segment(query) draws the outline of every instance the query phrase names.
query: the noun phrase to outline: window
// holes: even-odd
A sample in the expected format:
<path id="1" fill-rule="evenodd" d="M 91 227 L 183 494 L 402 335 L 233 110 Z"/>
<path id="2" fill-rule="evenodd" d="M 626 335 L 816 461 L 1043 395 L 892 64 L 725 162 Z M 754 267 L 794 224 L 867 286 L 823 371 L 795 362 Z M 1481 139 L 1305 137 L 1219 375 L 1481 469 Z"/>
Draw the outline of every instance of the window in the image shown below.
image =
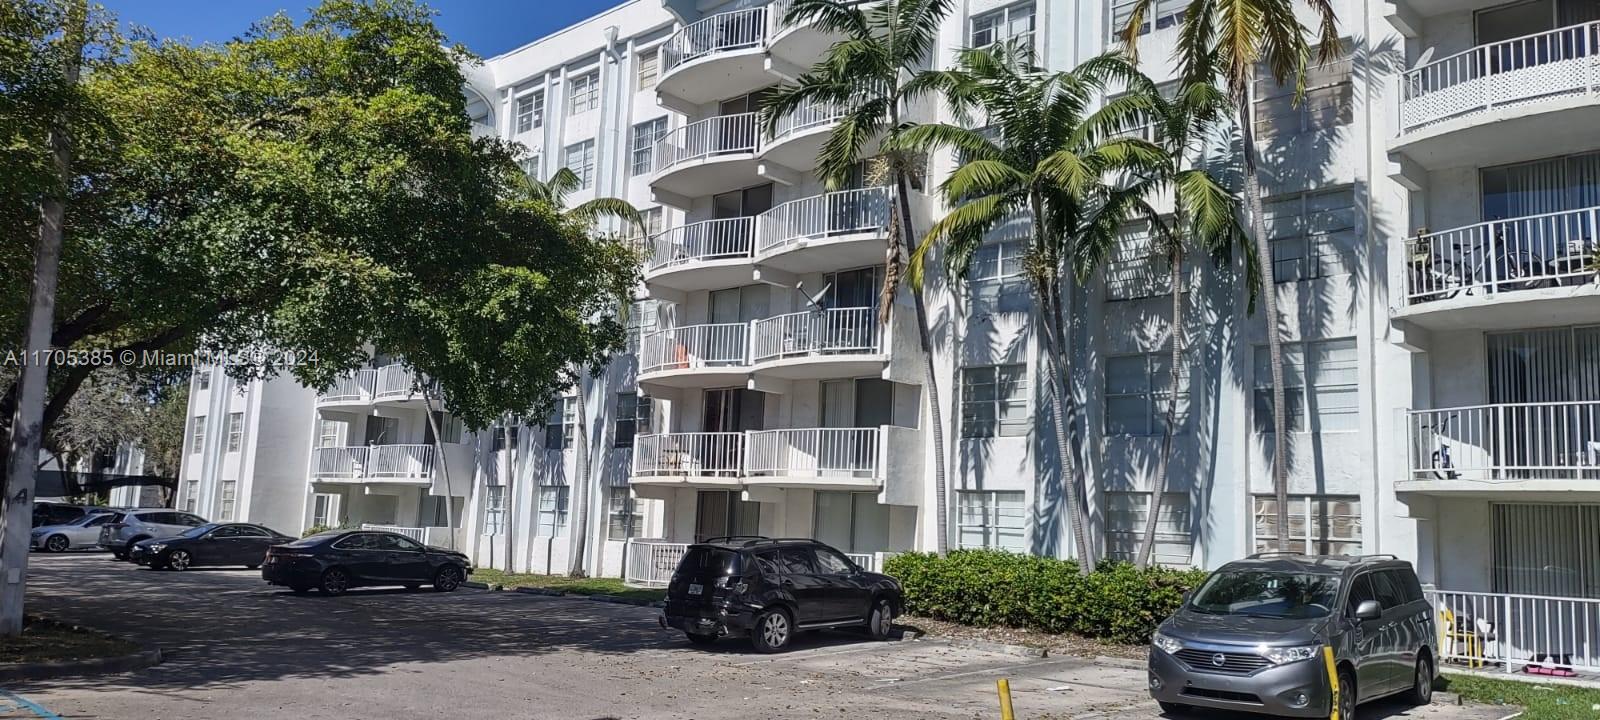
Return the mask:
<path id="1" fill-rule="evenodd" d="M 652 402 L 648 396 L 641 396 L 634 392 L 617 393 L 616 417 L 614 429 L 614 447 L 633 447 L 635 435 L 649 433 L 651 428 Z"/>
<path id="2" fill-rule="evenodd" d="M 1353 190 L 1348 188 L 1271 198 L 1264 203 L 1263 218 L 1271 245 L 1273 277 L 1275 282 L 1290 282 L 1350 274 L 1353 268 L 1356 239 L 1356 214 Z"/>
<path id="3" fill-rule="evenodd" d="M 820 574 L 835 575 L 850 575 L 856 570 L 849 560 L 832 549 L 814 548 L 814 554 Z"/>
<path id="4" fill-rule="evenodd" d="M 1285 411 L 1291 432 L 1349 431 L 1358 429 L 1357 346 L 1353 338 L 1315 342 L 1283 344 Z M 1258 432 L 1272 432 L 1272 383 L 1269 347 L 1262 345 L 1255 348 L 1255 425 Z"/>
<path id="5" fill-rule="evenodd" d="M 320 418 L 319 421 L 318 448 L 339 447 L 344 422 Z"/>
<path id="6" fill-rule="evenodd" d="M 632 126 L 630 174 L 637 176 L 647 174 L 654 170 L 654 150 L 658 141 L 664 136 L 667 130 L 667 118 L 663 116 Z"/>
<path id="7" fill-rule="evenodd" d="M 806 575 L 815 575 L 817 571 L 811 551 L 805 548 L 781 548 L 779 552 L 779 562 L 785 574 Z"/>
<path id="8" fill-rule="evenodd" d="M 579 178 L 579 189 L 587 189 L 593 186 L 595 173 L 595 142 L 591 139 L 565 147 L 563 165 L 569 169 Z"/>
<path id="9" fill-rule="evenodd" d="M 1118 240 L 1107 259 L 1104 277 L 1107 301 L 1117 301 L 1164 296 L 1171 292 L 1171 271 L 1170 260 L 1152 233 L 1148 222 L 1139 221 L 1123 226 Z M 1184 275 L 1188 278 L 1191 267 L 1186 264 Z"/>
<path id="10" fill-rule="evenodd" d="M 1152 19 L 1157 30 L 1181 25 L 1189 0 L 1153 0 L 1145 12 L 1144 19 L 1137 34 L 1142 35 L 1151 32 Z M 1112 22 L 1110 30 L 1113 37 L 1120 35 L 1125 29 L 1131 19 L 1132 11 L 1138 0 L 1112 0 L 1111 12 Z"/>
<path id="11" fill-rule="evenodd" d="M 543 537 L 566 537 L 569 491 L 568 486 L 547 486 L 539 486 L 538 496 L 537 535 Z"/>
<path id="12" fill-rule="evenodd" d="M 1008 241 L 983 243 L 973 253 L 967 274 L 975 312 L 1009 311 L 1013 312 L 1026 311 L 1029 289 L 1027 282 L 1022 273 L 1023 254 L 1026 246 L 1022 241 Z"/>
<path id="13" fill-rule="evenodd" d="M 221 521 L 228 522 L 235 519 L 236 481 L 224 480 L 219 483 L 220 491 L 220 504 L 219 513 Z"/>
<path id="14" fill-rule="evenodd" d="M 1302 133 L 1330 129 L 1353 122 L 1352 60 L 1347 51 L 1340 57 L 1318 65 L 1307 67 L 1305 73 L 1305 92 L 1298 105 L 1295 100 L 1296 85 L 1291 81 L 1280 85 L 1270 72 L 1260 72 L 1255 85 L 1254 124 L 1257 136 L 1266 142 L 1279 137 L 1286 139 Z"/>
<path id="15" fill-rule="evenodd" d="M 995 43 L 1015 39 L 1032 47 L 1035 19 L 1033 3 L 1029 2 L 976 16 L 972 20 L 970 46 L 976 48 L 986 47 Z"/>
<path id="16" fill-rule="evenodd" d="M 889 536 L 890 518 L 890 506 L 878 503 L 878 494 L 869 492 L 861 493 L 819 490 L 814 493 L 812 537 L 832 547 L 853 553 L 868 553 L 889 550 L 892 546 Z"/>
<path id="17" fill-rule="evenodd" d="M 1289 529 L 1292 542 L 1291 549 L 1313 555 L 1360 555 L 1362 548 L 1361 504 L 1358 496 L 1291 495 L 1289 499 Z M 1257 495 L 1254 499 L 1254 546 L 1256 551 L 1276 550 L 1278 538 L 1275 495 Z"/>
<path id="18" fill-rule="evenodd" d="M 978 548 L 997 549 L 1020 553 L 1025 551 L 1026 510 L 1023 491 L 958 491 L 958 545 L 962 548 Z"/>
<path id="19" fill-rule="evenodd" d="M 638 505 L 638 500 L 632 497 L 629 488 L 625 486 L 612 486 L 607 488 L 608 528 L 607 538 L 611 540 L 623 540 L 637 536 L 644 531 L 644 516 Z"/>
<path id="20" fill-rule="evenodd" d="M 505 516 L 505 485 L 486 485 L 485 502 L 484 535 L 499 535 L 505 532 L 504 522 Z"/>
<path id="21" fill-rule="evenodd" d="M 962 373 L 962 437 L 1025 436 L 1029 430 L 1027 366 L 1023 364 L 963 368 Z"/>
<path id="22" fill-rule="evenodd" d="M 596 109 L 599 103 L 599 76 L 597 71 L 591 71 L 572 78 L 569 83 L 570 108 L 569 115 L 575 115 Z"/>
<path id="23" fill-rule="evenodd" d="M 642 300 L 634 302 L 628 316 L 626 325 L 627 333 L 627 347 L 630 352 L 638 352 L 641 346 L 643 336 L 653 331 L 657 328 L 658 312 L 656 301 L 652 300 Z"/>
<path id="24" fill-rule="evenodd" d="M 1600 526 L 1600 505 L 1567 501 L 1559 503 L 1490 503 L 1490 549 L 1488 556 L 1492 592 L 1530 595 L 1593 598 L 1600 590 L 1600 553 L 1595 552 L 1597 534 L 1592 529 Z"/>
<path id="25" fill-rule="evenodd" d="M 524 133 L 542 127 L 544 111 L 544 91 L 536 91 L 517 97 L 515 103 L 515 127 L 517 133 Z"/>
<path id="26" fill-rule="evenodd" d="M 1165 432 L 1164 424 L 1168 407 L 1173 397 L 1170 352 L 1160 352 L 1147 354 L 1109 357 L 1106 364 L 1105 387 L 1105 432 L 1111 435 L 1157 435 Z M 1187 369 L 1181 370 L 1174 432 L 1182 432 L 1185 426 L 1188 406 Z"/>
<path id="27" fill-rule="evenodd" d="M 530 179 L 539 180 L 541 176 L 541 168 L 542 156 L 538 153 L 534 153 L 518 162 L 519 166 Z"/>
<path id="28" fill-rule="evenodd" d="M 1106 520 L 1106 544 L 1108 557 L 1131 562 L 1136 556 L 1142 542 L 1148 516 L 1151 492 L 1106 492 L 1105 496 Z M 1160 510 L 1152 558 L 1155 562 L 1172 567 L 1190 567 L 1194 539 L 1191 533 L 1191 512 L 1189 495 L 1182 493 L 1165 493 Z"/>
<path id="29" fill-rule="evenodd" d="M 189 453 L 196 454 L 202 453 L 206 435 L 206 416 L 195 416 L 191 431 L 190 444 Z"/>
<path id="30" fill-rule="evenodd" d="M 339 495 L 321 493 L 314 495 L 311 525 L 317 527 L 335 527 L 339 525 L 338 512 Z"/>
<path id="31" fill-rule="evenodd" d="M 226 417 L 227 429 L 227 452 L 236 452 L 241 451 L 244 420 L 242 412 L 232 412 Z"/>
<path id="32" fill-rule="evenodd" d="M 577 397 L 563 397 L 557 399 L 545 423 L 545 447 L 549 450 L 561 450 L 571 447 L 574 432 Z"/>
<path id="33" fill-rule="evenodd" d="M 642 92 L 655 86 L 659 77 L 659 46 L 639 51 L 637 62 L 637 84 L 636 91 Z"/>
<path id="34" fill-rule="evenodd" d="M 211 373 L 207 370 L 201 370 L 196 373 L 195 378 L 197 390 L 205 390 L 209 389 L 211 382 Z"/>
<path id="35" fill-rule="evenodd" d="M 195 512 L 198 506 L 199 480 L 190 480 L 185 482 L 184 501 L 184 510 L 188 512 Z"/>
<path id="36" fill-rule="evenodd" d="M 642 212 L 646 235 L 652 237 L 659 234 L 664 231 L 664 210 L 659 206 L 655 206 L 647 209 Z"/>

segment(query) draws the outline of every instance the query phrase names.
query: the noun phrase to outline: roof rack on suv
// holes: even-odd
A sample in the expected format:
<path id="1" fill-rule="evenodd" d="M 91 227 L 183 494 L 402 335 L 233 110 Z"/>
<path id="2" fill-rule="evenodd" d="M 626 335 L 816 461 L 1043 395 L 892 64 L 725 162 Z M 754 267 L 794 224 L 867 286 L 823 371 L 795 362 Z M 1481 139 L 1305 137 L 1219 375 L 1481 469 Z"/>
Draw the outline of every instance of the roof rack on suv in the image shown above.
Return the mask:
<path id="1" fill-rule="evenodd" d="M 1254 553 L 1248 556 L 1247 559 L 1258 559 L 1279 556 L 1299 556 L 1305 554 L 1300 552 L 1294 551 L 1277 550 L 1275 551 L 1266 551 Z"/>
<path id="2" fill-rule="evenodd" d="M 734 541 L 759 541 L 770 540 L 766 536 L 754 535 L 728 535 L 726 536 L 718 536 L 707 538 L 700 542 L 705 543 L 712 543 Z"/>
<path id="3" fill-rule="evenodd" d="M 1363 554 L 1347 556 L 1353 559 L 1363 560 L 1376 559 L 1381 559 L 1398 560 L 1399 558 L 1393 554 L 1382 553 L 1380 554 Z"/>

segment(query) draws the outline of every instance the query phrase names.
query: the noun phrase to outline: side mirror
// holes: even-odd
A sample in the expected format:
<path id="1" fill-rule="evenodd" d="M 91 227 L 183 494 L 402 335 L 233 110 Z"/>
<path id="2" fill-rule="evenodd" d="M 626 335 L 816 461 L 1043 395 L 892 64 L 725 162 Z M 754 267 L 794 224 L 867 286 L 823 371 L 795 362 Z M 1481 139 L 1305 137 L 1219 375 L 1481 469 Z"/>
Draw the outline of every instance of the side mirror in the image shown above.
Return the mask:
<path id="1" fill-rule="evenodd" d="M 1180 604 L 1183 605 L 1187 605 L 1191 599 L 1193 594 L 1193 589 L 1182 592 Z"/>
<path id="2" fill-rule="evenodd" d="M 1357 620 L 1373 620 L 1381 618 L 1382 614 L 1382 610 L 1380 604 L 1375 600 L 1364 600 L 1358 604 L 1354 615 Z"/>

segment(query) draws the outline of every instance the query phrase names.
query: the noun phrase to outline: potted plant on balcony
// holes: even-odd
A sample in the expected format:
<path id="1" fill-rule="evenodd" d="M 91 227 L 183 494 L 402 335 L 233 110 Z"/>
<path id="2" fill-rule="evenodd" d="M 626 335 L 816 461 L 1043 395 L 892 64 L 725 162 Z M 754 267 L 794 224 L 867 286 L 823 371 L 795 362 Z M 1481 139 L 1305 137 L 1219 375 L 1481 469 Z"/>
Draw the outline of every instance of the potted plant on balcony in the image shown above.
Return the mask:
<path id="1" fill-rule="evenodd" d="M 1600 283 L 1600 246 L 1590 246 L 1589 253 L 1585 269 L 1594 275 L 1593 280 L 1595 282 Z"/>

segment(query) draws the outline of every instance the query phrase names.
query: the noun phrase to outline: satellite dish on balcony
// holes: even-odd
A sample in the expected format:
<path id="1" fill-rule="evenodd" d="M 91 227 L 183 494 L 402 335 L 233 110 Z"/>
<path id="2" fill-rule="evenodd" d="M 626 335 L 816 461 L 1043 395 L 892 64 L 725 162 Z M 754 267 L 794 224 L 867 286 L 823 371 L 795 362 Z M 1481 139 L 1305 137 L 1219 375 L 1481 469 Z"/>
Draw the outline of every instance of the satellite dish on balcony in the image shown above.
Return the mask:
<path id="1" fill-rule="evenodd" d="M 803 286 L 803 282 L 797 282 L 795 286 L 796 291 L 799 292 L 813 312 L 823 312 L 827 308 L 823 305 L 823 301 L 831 288 L 831 283 L 825 283 L 822 289 L 817 293 L 813 295 L 806 295 Z"/>

